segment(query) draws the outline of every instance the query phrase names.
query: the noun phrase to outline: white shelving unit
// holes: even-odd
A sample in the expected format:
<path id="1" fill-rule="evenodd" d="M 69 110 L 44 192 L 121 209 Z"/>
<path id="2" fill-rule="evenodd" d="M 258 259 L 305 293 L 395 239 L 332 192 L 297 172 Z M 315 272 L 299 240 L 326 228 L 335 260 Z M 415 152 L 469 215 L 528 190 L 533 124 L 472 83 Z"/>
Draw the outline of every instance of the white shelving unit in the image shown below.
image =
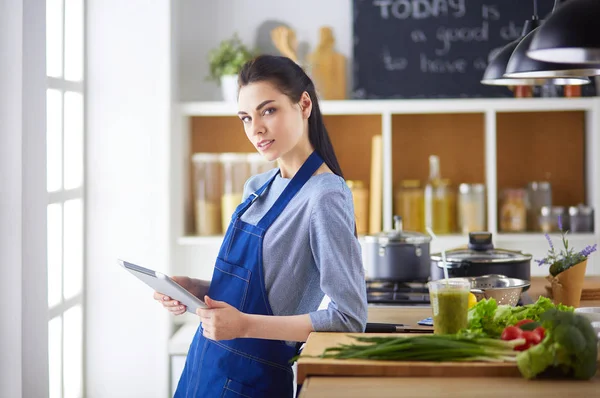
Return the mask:
<path id="1" fill-rule="evenodd" d="M 487 216 L 488 230 L 494 235 L 494 242 L 497 247 L 518 249 L 533 254 L 534 258 L 543 256 L 547 249 L 547 243 L 542 234 L 498 234 L 497 217 L 497 175 L 497 117 L 503 113 L 581 111 L 585 113 L 585 181 L 586 203 L 600 210 L 600 98 L 510 99 L 454 99 L 432 100 L 368 100 L 320 101 L 323 115 L 380 115 L 383 144 L 383 228 L 392 229 L 393 211 L 393 162 L 392 143 L 393 139 L 392 120 L 394 115 L 441 114 L 463 114 L 478 113 L 484 115 L 485 184 L 487 192 Z M 185 235 L 184 207 L 189 205 L 188 200 L 190 140 L 188 127 L 192 117 L 213 116 L 234 116 L 237 111 L 236 104 L 217 102 L 180 103 L 175 114 L 172 138 L 172 170 L 174 184 L 172 188 L 172 224 L 174 259 L 178 263 L 174 271 L 208 275 L 212 274 L 212 261 L 210 253 L 216 253 L 222 240 L 220 236 L 202 237 Z M 596 233 L 570 235 L 570 241 L 578 248 L 600 241 L 600 212 L 596 211 L 594 221 Z M 458 235 L 443 236 L 436 242 L 432 242 L 432 252 L 465 244 L 467 237 Z M 588 274 L 600 274 L 600 262 L 595 262 L 593 256 L 588 263 Z M 547 271 L 539 269 L 532 261 L 532 275 L 545 275 Z"/>

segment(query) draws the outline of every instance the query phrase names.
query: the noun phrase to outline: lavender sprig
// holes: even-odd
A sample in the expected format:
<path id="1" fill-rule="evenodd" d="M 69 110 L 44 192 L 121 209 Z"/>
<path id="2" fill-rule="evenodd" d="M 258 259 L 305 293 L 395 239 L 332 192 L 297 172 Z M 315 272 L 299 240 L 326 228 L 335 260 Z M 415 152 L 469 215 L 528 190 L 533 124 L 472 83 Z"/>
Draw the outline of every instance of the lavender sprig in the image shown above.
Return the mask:
<path id="1" fill-rule="evenodd" d="M 595 252 L 597 248 L 597 244 L 595 244 L 591 246 L 590 245 L 586 246 L 579 254 L 584 257 L 588 257 L 591 253 Z"/>
<path id="2" fill-rule="evenodd" d="M 561 238 L 564 248 L 557 252 L 549 234 L 546 233 L 545 236 L 550 248 L 546 257 L 539 260 L 535 260 L 539 266 L 546 265 L 550 265 L 550 273 L 554 276 L 583 261 L 590 255 L 597 250 L 597 244 L 587 246 L 579 252 L 575 252 L 573 247 L 569 247 L 569 243 L 567 239 L 567 235 L 569 231 L 563 231 L 562 226 L 562 217 L 558 216 L 558 224 L 561 235 Z"/>

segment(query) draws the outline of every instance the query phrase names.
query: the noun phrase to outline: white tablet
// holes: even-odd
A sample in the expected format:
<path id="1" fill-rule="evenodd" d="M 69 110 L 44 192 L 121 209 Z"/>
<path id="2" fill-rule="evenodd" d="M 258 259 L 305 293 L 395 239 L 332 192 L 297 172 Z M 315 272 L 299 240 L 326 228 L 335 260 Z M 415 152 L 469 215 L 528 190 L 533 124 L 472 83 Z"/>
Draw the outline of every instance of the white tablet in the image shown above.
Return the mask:
<path id="1" fill-rule="evenodd" d="M 159 272 L 136 265 L 122 260 L 118 260 L 119 264 L 156 291 L 168 296 L 180 302 L 187 307 L 187 312 L 195 314 L 196 308 L 207 308 L 205 303 L 178 284 L 168 276 Z"/>

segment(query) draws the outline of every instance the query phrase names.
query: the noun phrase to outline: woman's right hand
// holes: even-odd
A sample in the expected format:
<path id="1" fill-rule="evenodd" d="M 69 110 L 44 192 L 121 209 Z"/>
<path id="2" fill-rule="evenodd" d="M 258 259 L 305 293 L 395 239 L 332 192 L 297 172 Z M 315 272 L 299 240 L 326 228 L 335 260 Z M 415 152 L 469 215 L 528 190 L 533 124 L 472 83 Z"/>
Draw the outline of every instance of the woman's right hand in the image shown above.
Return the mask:
<path id="1" fill-rule="evenodd" d="M 181 315 L 185 313 L 187 309 L 185 305 L 178 301 L 174 300 L 170 297 L 163 294 L 155 291 L 153 296 L 155 300 L 159 301 L 168 311 L 175 315 Z M 192 279 L 188 277 L 184 276 L 175 276 L 170 278 L 190 292 L 194 292 L 194 283 Z"/>

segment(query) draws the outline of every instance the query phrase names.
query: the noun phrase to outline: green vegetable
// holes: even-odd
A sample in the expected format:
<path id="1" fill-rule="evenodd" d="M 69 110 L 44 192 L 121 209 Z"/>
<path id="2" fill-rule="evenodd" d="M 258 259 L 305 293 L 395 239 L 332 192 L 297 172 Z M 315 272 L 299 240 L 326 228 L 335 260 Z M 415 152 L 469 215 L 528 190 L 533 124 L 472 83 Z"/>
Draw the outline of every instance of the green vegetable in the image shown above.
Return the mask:
<path id="1" fill-rule="evenodd" d="M 488 361 L 492 362 L 505 361 L 515 361 L 517 353 L 513 347 L 523 344 L 526 340 L 522 339 L 506 341 L 484 338 L 464 334 L 460 335 L 428 335 L 405 337 L 372 337 L 352 336 L 359 342 L 364 344 L 345 344 L 334 347 L 327 348 L 320 358 L 350 359 L 354 358 L 380 360 L 417 361 Z"/>
<path id="2" fill-rule="evenodd" d="M 542 342 L 521 353 L 517 357 L 517 364 L 522 375 L 530 379 L 542 375 L 547 372 L 577 379 L 591 379 L 597 372 L 598 339 L 588 319 L 578 314 L 551 309 L 541 315 L 541 321 L 546 329 L 546 336 Z"/>
<path id="3" fill-rule="evenodd" d="M 545 297 L 540 297 L 536 303 L 514 307 L 507 305 L 498 305 L 494 298 L 480 300 L 476 305 L 469 309 L 468 316 L 468 332 L 481 334 L 486 336 L 495 338 L 500 336 L 503 330 L 508 326 L 514 325 L 521 320 L 528 319 L 539 321 L 541 314 L 550 309 L 557 309 L 561 311 L 572 312 L 575 308 L 562 305 L 554 305 L 552 301 Z"/>

